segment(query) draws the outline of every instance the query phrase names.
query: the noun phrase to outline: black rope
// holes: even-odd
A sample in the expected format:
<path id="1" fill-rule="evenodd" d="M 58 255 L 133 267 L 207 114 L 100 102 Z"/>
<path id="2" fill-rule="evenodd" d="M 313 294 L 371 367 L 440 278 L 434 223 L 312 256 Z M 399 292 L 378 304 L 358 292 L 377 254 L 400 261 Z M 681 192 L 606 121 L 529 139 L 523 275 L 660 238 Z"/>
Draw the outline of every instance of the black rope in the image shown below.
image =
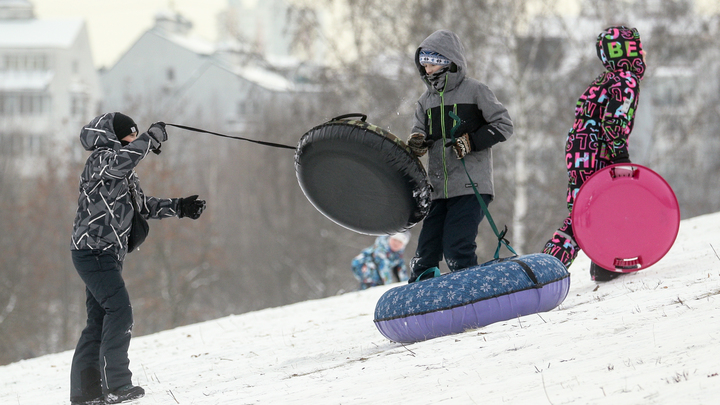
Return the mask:
<path id="1" fill-rule="evenodd" d="M 196 132 L 205 133 L 217 136 L 222 137 L 240 140 L 251 142 L 267 146 L 279 148 L 290 149 L 295 150 L 297 147 L 277 143 L 269 142 L 234 136 L 214 132 L 183 125 L 175 124 L 165 123 L 165 125 Z"/>

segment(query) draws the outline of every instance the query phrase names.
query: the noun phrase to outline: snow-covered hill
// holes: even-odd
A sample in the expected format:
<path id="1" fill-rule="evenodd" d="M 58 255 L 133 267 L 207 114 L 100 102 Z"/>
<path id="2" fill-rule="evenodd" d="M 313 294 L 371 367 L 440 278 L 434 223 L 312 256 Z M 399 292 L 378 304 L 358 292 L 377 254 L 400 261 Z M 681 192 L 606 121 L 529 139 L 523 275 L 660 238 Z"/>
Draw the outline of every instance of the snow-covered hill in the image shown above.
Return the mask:
<path id="1" fill-rule="evenodd" d="M 562 305 L 551 312 L 519 318 L 460 334 L 405 346 L 383 339 L 372 322 L 375 303 L 388 286 L 219 319 L 133 339 L 130 354 L 133 382 L 146 388 L 147 396 L 133 404 L 359 404 L 363 403 L 410 404 L 446 403 L 459 404 L 716 404 L 720 393 L 720 212 L 683 221 L 677 241 L 666 257 L 650 268 L 598 286 L 588 278 L 589 259 L 582 254 L 571 267 L 572 281 L 569 295 Z M 63 352 L 0 367 L 0 404 L 69 404 L 69 364 L 73 352 Z"/>

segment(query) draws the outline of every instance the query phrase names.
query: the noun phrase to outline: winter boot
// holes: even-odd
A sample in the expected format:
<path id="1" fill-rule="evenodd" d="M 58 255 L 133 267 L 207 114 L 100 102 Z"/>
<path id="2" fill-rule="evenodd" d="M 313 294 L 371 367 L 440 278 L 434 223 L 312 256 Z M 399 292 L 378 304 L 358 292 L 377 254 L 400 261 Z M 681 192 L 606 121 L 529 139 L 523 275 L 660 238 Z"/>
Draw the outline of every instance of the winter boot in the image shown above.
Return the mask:
<path id="1" fill-rule="evenodd" d="M 438 267 L 433 267 L 425 270 L 418 275 L 414 271 L 407 283 L 412 283 L 417 281 L 421 281 L 433 278 L 440 277 L 441 273 Z"/>
<path id="2" fill-rule="evenodd" d="M 103 396 L 99 396 L 91 399 L 76 397 L 71 398 L 71 405 L 102 405 L 106 404 L 105 400 Z"/>
<path id="3" fill-rule="evenodd" d="M 592 262 L 590 268 L 590 274 L 593 281 L 600 282 L 606 282 L 614 279 L 624 274 L 625 273 L 616 272 L 605 269 L 596 264 L 597 263 Z"/>
<path id="4" fill-rule="evenodd" d="M 143 388 L 138 386 L 133 386 L 132 384 L 128 384 L 113 391 L 105 395 L 105 400 L 107 404 L 115 404 L 123 402 L 140 398 L 144 396 L 145 392 Z"/>

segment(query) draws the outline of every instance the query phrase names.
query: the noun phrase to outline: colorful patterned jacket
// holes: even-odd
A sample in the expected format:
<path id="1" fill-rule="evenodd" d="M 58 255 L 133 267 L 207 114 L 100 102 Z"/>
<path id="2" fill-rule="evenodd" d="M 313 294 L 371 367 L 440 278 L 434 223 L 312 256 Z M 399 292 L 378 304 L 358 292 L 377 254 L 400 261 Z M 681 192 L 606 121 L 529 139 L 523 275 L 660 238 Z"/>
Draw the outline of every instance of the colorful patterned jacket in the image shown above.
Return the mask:
<path id="1" fill-rule="evenodd" d="M 389 244 L 389 236 L 386 235 L 377 237 L 374 245 L 367 248 L 354 258 L 351 265 L 354 274 L 360 283 L 360 288 L 365 289 L 370 287 L 398 281 L 406 281 L 408 278 L 407 270 L 403 256 L 404 249 L 396 252 L 391 250 Z"/>
<path id="2" fill-rule="evenodd" d="M 145 195 L 140 186 L 138 177 L 134 169 L 150 150 L 150 136 L 146 133 L 139 135 L 136 140 L 123 147 L 113 132 L 113 112 L 95 118 L 81 130 L 80 141 L 85 149 L 92 152 L 87 160 L 80 179 L 78 206 L 73 226 L 71 250 L 93 249 L 112 253 L 122 262 L 127 252 L 127 241 L 131 222 L 134 211 L 129 190 L 129 182 L 134 183 L 138 197 L 137 203 L 144 218 L 162 218 L 176 216 L 179 199 L 160 199 Z"/>
<path id="3" fill-rule="evenodd" d="M 575 122 L 569 134 L 577 133 L 596 134 L 590 137 L 600 143 L 601 157 L 613 161 L 620 159 L 629 159 L 628 138 L 633 128 L 640 90 L 639 84 L 645 72 L 645 63 L 639 34 L 637 30 L 623 27 L 610 27 L 600 34 L 597 40 L 597 54 L 607 70 L 595 79 L 578 100 L 575 112 Z"/>

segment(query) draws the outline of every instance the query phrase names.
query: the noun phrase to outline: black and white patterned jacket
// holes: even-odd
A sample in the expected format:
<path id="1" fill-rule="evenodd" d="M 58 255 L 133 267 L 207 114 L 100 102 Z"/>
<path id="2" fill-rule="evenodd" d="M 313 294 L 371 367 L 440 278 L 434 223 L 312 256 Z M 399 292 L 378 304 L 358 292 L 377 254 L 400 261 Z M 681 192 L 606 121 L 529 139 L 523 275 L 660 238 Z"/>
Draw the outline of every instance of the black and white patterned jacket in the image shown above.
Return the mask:
<path id="1" fill-rule="evenodd" d="M 134 170 L 137 165 L 150 151 L 150 136 L 144 132 L 134 141 L 123 147 L 113 131 L 113 124 L 114 113 L 106 113 L 95 118 L 81 130 L 80 141 L 85 149 L 92 152 L 86 163 L 80 179 L 79 190 L 78 207 L 73 226 L 71 250 L 81 250 L 90 249 L 111 252 L 122 262 L 127 252 L 127 242 L 131 221 L 134 214 L 129 187 L 129 181 L 135 185 L 141 214 L 144 218 L 153 218 L 160 219 L 177 215 L 179 198 L 161 199 L 145 195 L 140 186 L 138 177 Z"/>

